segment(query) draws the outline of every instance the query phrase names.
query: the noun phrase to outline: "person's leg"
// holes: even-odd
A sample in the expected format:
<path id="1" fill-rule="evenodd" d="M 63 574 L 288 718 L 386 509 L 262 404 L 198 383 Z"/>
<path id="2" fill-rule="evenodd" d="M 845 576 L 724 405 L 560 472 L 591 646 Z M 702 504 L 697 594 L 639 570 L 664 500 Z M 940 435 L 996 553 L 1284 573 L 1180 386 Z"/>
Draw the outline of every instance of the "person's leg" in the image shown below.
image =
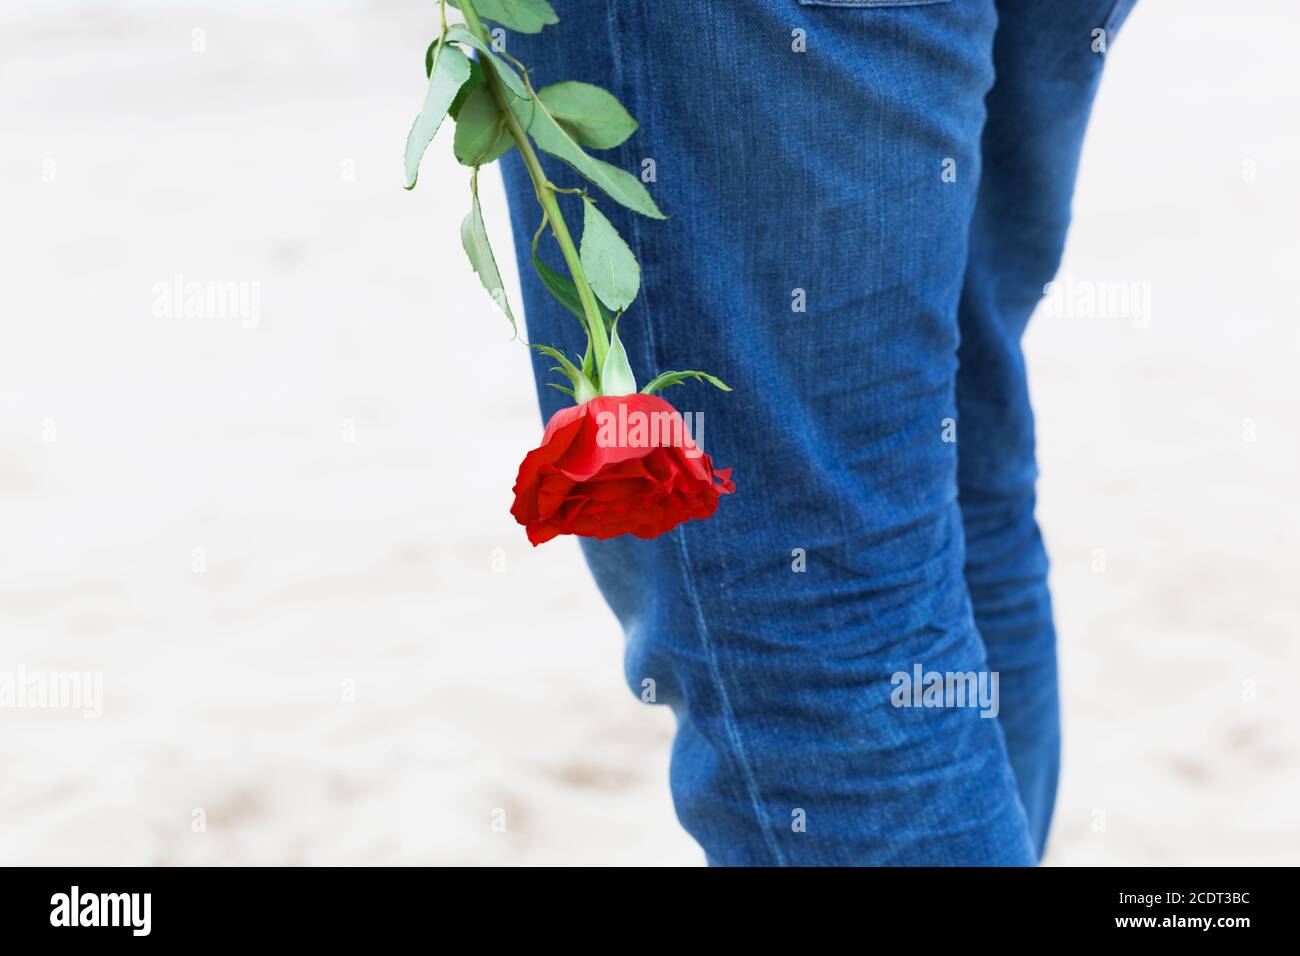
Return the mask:
<path id="1" fill-rule="evenodd" d="M 535 37 L 510 36 L 507 49 L 533 69 L 535 85 L 573 78 L 609 87 L 643 124 L 629 142 L 603 157 L 624 169 L 656 173 L 649 187 L 671 219 L 641 220 L 594 192 L 643 265 L 643 290 L 619 328 L 641 379 L 663 369 L 706 368 L 734 387 L 730 394 L 691 384 L 667 394 L 683 411 L 704 411 L 703 444 L 719 467 L 733 467 L 737 488 L 709 521 L 687 524 L 656 540 L 584 541 L 584 553 L 627 635 L 626 674 L 635 693 L 672 706 L 680 719 L 671 772 L 677 814 L 715 864 L 1031 864 L 1036 859 L 998 722 L 974 707 L 896 707 L 891 702 L 896 672 L 983 672 L 987 665 L 962 575 L 964 552 L 953 443 L 958 303 L 966 261 L 995 24 L 993 1 L 804 5 L 794 0 L 623 1 L 558 5 L 563 22 Z M 531 189 L 514 155 L 504 164 L 531 339 L 581 351 L 578 325 L 546 296 L 527 260 L 536 220 Z M 544 416 L 553 413 L 565 398 L 540 387 Z M 577 177 L 551 163 L 552 179 L 571 186 Z"/>
<path id="2" fill-rule="evenodd" d="M 959 313 L 961 338 L 957 384 L 959 419 L 959 487 L 967 550 L 965 575 L 991 669 L 1000 672 L 1000 720 L 1037 851 L 1042 853 L 1056 792 L 1060 744 L 1055 640 L 1047 578 L 1048 561 L 1034 516 L 1036 475 L 1034 431 L 1020 342 L 1027 321 L 1057 269 L 1064 244 L 1079 153 L 1107 47 L 1133 0 L 1044 3 L 1039 0 L 996 0 L 999 19 L 994 48 L 995 84 L 987 99 L 988 115 L 982 140 L 983 168 L 970 235 L 969 259 Z M 1106 30 L 1105 43 L 1094 33 Z"/>

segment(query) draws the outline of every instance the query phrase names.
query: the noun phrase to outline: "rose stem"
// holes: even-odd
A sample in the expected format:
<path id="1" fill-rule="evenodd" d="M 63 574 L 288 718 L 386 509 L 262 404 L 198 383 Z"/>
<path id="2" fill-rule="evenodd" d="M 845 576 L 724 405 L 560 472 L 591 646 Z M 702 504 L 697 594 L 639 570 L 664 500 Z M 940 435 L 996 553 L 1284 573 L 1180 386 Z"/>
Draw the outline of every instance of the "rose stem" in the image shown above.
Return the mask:
<path id="1" fill-rule="evenodd" d="M 555 189 L 544 173 L 537 155 L 522 126 L 509 107 L 505 92 L 490 63 L 484 65 L 485 82 L 505 120 L 507 128 L 517 145 L 533 184 L 538 201 L 546 213 L 577 290 L 584 312 L 594 351 L 594 364 L 598 375 L 603 366 L 608 347 L 608 341 L 597 301 L 583 270 L 580 257 L 556 200 Z M 492 40 L 474 7 L 473 0 L 461 0 L 459 5 L 469 30 L 490 48 Z"/>

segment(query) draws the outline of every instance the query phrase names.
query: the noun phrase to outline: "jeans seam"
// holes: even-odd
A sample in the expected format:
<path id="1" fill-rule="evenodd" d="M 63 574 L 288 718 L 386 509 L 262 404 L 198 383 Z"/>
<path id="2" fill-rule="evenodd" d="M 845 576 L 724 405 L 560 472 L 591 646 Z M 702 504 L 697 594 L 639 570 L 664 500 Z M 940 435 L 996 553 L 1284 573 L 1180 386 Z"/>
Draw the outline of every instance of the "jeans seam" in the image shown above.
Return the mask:
<path id="1" fill-rule="evenodd" d="M 728 756 L 739 767 L 758 827 L 766 847 L 778 865 L 785 866 L 785 860 L 770 831 L 755 778 L 744 748 L 711 636 L 698 595 L 691 568 L 684 527 L 678 527 L 673 533 L 677 538 L 680 573 L 708 662 L 709 674 L 720 700 L 723 722 L 732 751 Z M 611 4 L 606 18 L 610 47 L 614 53 L 614 88 L 621 89 L 627 86 L 621 75 L 623 60 L 620 40 L 623 34 L 616 23 L 618 4 Z M 641 304 L 647 316 L 643 355 L 649 362 L 649 369 L 657 367 L 657 340 L 649 289 L 643 285 L 640 291 Z M 645 261 L 640 218 L 634 214 L 630 219 L 631 244 L 639 261 Z M 637 83 L 633 86 L 638 92 L 633 94 L 635 112 L 640 113 L 642 104 L 639 90 L 657 88 L 652 84 Z M 631 158 L 630 147 L 622 147 L 625 159 Z"/>
<path id="2" fill-rule="evenodd" d="M 740 767 L 760 831 L 767 847 L 778 865 L 785 865 L 785 860 L 769 831 L 766 815 L 762 812 L 762 803 L 755 778 L 736 724 L 734 714 L 722 675 L 715 647 L 698 598 L 698 594 L 690 567 L 689 550 L 686 542 L 685 527 L 679 527 L 676 532 L 682 577 L 707 657 L 711 676 L 715 684 L 721 705 L 723 719 L 727 734 L 734 751 L 734 758 Z"/>

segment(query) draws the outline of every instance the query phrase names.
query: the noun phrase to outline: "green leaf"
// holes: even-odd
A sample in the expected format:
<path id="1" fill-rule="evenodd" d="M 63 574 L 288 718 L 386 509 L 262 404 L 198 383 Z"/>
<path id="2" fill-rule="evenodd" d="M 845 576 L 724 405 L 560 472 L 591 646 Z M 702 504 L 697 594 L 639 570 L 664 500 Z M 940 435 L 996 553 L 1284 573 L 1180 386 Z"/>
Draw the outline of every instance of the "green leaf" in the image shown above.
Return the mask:
<path id="1" fill-rule="evenodd" d="M 539 33 L 544 26 L 558 23 L 559 19 L 547 0 L 474 0 L 473 6 L 480 16 L 514 30 L 524 33 Z M 460 8 L 459 0 L 449 0 L 450 5 Z"/>
<path id="2" fill-rule="evenodd" d="M 477 168 L 471 180 L 472 208 L 460 227 L 462 244 L 469 259 L 482 284 L 510 321 L 517 336 L 517 324 L 509 305 L 502 280 L 486 234 L 477 192 Z"/>
<path id="3" fill-rule="evenodd" d="M 470 59 L 470 78 L 463 84 L 449 108 L 447 113 L 454 119 L 458 119 L 460 108 L 473 90 L 482 86 L 485 81 L 483 70 L 481 65 L 477 60 Z"/>
<path id="4" fill-rule="evenodd" d="M 469 61 L 457 47 L 444 44 L 435 52 L 423 106 L 408 135 L 405 150 L 406 189 L 413 189 L 416 183 L 421 159 L 428 145 L 433 139 L 458 91 L 470 76 Z"/>
<path id="5" fill-rule="evenodd" d="M 635 380 L 625 349 L 617 335 L 617 321 L 611 329 L 611 342 L 600 374 L 602 394 L 610 396 L 633 394 L 637 391 Z"/>
<path id="6" fill-rule="evenodd" d="M 586 318 L 577 289 L 570 277 L 549 268 L 539 257 L 536 242 L 532 249 L 532 263 L 544 285 L 554 298 L 577 318 L 585 330 L 586 326 Z M 614 313 L 597 300 L 597 304 L 607 329 L 615 320 Z"/>
<path id="7" fill-rule="evenodd" d="M 481 58 L 486 58 L 508 91 L 518 99 L 527 101 L 531 99 L 530 94 L 515 70 L 504 62 L 489 46 L 461 25 L 451 26 L 446 35 L 447 42 L 463 43 L 477 50 Z"/>
<path id="8" fill-rule="evenodd" d="M 638 179 L 625 171 L 588 155 L 576 141 L 542 108 L 533 109 L 530 117 L 523 109 L 516 108 L 515 113 L 540 148 L 562 160 L 622 205 L 650 218 L 666 219 L 644 186 Z"/>
<path id="9" fill-rule="evenodd" d="M 464 103 L 457 118 L 454 143 L 454 154 L 461 164 L 475 167 L 488 164 L 506 153 L 516 145 L 505 125 L 505 119 L 487 88 L 481 85 L 473 90 Z"/>
<path id="10" fill-rule="evenodd" d="M 613 225 L 596 207 L 595 203 L 584 198 L 584 222 L 580 248 L 582 266 L 592 288 L 603 303 L 611 309 L 617 311 L 625 310 L 635 298 L 639 289 L 640 268 L 632 252 Z"/>
<path id="11" fill-rule="evenodd" d="M 534 267 L 546 288 L 558 302 L 585 324 L 585 315 L 576 288 L 571 279 L 551 269 L 542 262 L 534 249 L 532 260 Z"/>
<path id="12" fill-rule="evenodd" d="M 582 326 L 587 338 L 587 347 L 583 358 L 582 371 L 599 386 L 599 379 L 594 366 L 594 354 L 583 308 L 575 285 L 569 277 L 550 269 L 540 260 L 534 246 L 532 262 L 545 287 L 557 301 L 573 314 Z M 616 321 L 615 316 L 597 299 L 597 305 L 607 330 Z"/>
<path id="13" fill-rule="evenodd" d="M 652 394 L 665 388 L 674 385 L 682 384 L 691 379 L 705 381 L 724 391 L 733 391 L 730 387 L 714 376 L 700 371 L 688 370 L 690 371 L 671 371 L 662 373 L 656 377 L 641 390 L 645 394 Z"/>
<path id="14" fill-rule="evenodd" d="M 638 123 L 611 93 L 597 86 L 575 81 L 566 81 L 549 85 L 538 91 L 537 96 L 560 124 L 578 143 L 592 148 L 607 149 L 621 145 L 638 127 Z"/>

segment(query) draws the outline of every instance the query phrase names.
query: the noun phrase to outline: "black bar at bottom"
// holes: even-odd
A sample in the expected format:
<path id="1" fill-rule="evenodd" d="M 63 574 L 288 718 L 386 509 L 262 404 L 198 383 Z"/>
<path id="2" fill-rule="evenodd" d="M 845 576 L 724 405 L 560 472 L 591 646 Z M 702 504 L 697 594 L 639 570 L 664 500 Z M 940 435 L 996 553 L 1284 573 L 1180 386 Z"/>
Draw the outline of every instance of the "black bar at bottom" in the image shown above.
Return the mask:
<path id="1" fill-rule="evenodd" d="M 623 870 L 595 875 L 579 870 L 436 870 L 409 868 L 190 869 L 37 868 L 4 870 L 0 910 L 6 944 L 74 942 L 83 945 L 159 940 L 167 943 L 290 942 L 299 946 L 427 942 L 463 946 L 441 935 L 449 929 L 470 932 L 469 946 L 514 933 L 551 946 L 558 931 L 565 941 L 612 945 L 629 936 L 652 948 L 674 947 L 702 926 L 738 942 L 777 927 L 810 940 L 832 928 L 853 930 L 862 942 L 900 932 L 897 942 L 936 938 L 995 939 L 999 936 L 1040 935 L 1046 923 L 1058 942 L 1101 937 L 1184 940 L 1196 936 L 1228 945 L 1260 929 L 1278 931 L 1289 924 L 1281 909 L 1293 880 L 1292 870 L 1264 868 L 762 870 Z"/>

